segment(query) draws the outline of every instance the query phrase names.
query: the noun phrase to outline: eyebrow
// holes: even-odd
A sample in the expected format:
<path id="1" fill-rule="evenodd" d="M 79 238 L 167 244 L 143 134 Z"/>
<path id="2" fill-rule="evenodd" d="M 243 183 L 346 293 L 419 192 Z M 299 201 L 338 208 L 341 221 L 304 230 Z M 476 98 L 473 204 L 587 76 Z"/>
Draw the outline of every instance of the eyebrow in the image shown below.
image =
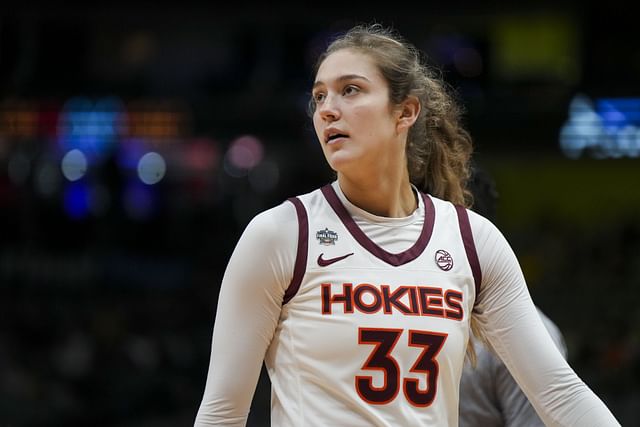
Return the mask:
<path id="1" fill-rule="evenodd" d="M 338 82 L 342 82 L 348 80 L 352 80 L 357 79 L 364 80 L 368 82 L 370 82 L 371 81 L 367 78 L 363 76 L 356 74 L 346 74 L 348 75 L 343 75 L 338 77 L 336 80 Z M 313 84 L 312 89 L 314 89 L 319 86 L 324 84 L 325 83 L 321 81 L 317 81 Z"/>

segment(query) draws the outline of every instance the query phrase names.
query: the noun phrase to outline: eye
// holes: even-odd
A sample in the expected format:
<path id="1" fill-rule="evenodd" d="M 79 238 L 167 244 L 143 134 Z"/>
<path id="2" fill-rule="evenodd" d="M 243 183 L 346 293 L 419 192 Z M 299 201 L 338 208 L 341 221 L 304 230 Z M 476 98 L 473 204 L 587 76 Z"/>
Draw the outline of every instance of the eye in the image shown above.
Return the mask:
<path id="1" fill-rule="evenodd" d="M 352 95 L 357 93 L 360 91 L 359 87 L 352 85 L 347 85 L 343 90 L 343 95 L 346 96 Z"/>
<path id="2" fill-rule="evenodd" d="M 326 95 L 322 92 L 317 92 L 312 95 L 313 100 L 316 104 L 320 103 L 325 100 Z"/>

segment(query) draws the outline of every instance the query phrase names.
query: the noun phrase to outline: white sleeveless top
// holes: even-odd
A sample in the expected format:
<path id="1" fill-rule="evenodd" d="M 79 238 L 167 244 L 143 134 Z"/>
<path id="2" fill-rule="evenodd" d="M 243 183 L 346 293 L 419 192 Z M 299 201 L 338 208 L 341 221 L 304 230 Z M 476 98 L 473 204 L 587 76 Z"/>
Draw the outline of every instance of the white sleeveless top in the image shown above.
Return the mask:
<path id="1" fill-rule="evenodd" d="M 458 387 L 469 334 L 469 320 L 475 298 L 475 282 L 466 251 L 471 251 L 477 265 L 474 246 L 465 248 L 462 234 L 469 232 L 466 210 L 456 210 L 452 204 L 423 194 L 419 197 L 420 210 L 427 212 L 421 219 L 419 236 L 412 246 L 401 252 L 391 253 L 374 243 L 358 226 L 342 204 L 332 186 L 328 185 L 321 189 L 292 200 L 296 207 L 300 226 L 298 251 L 293 281 L 286 294 L 279 324 L 265 360 L 272 382 L 272 421 L 277 426 L 378 426 L 457 425 L 458 409 Z"/>

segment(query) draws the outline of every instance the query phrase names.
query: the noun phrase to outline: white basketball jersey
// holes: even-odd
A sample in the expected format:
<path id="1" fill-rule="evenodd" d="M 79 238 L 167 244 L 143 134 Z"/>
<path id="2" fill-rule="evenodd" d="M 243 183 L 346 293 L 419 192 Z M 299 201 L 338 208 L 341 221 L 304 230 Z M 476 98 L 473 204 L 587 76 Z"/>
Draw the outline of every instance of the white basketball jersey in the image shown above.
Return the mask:
<path id="1" fill-rule="evenodd" d="M 299 242 L 293 280 L 286 293 L 279 324 L 265 359 L 272 384 L 272 426 L 458 426 L 458 388 L 469 335 L 469 321 L 476 294 L 476 283 L 480 284 L 480 271 L 465 209 L 422 193 L 425 217 L 420 236 L 413 246 L 400 253 L 390 253 L 378 246 L 366 236 L 348 213 L 331 185 L 291 200 L 297 209 L 299 224 Z"/>

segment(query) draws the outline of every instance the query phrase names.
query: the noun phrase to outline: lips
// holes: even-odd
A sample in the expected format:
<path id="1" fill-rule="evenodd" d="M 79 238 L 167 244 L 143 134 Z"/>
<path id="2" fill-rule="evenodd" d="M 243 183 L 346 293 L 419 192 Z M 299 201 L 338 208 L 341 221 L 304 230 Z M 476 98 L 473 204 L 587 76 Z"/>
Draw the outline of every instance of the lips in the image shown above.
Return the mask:
<path id="1" fill-rule="evenodd" d="M 333 144 L 338 142 L 338 141 L 343 139 L 347 137 L 348 136 L 340 134 L 331 137 L 327 140 L 327 144 Z"/>
<path id="2" fill-rule="evenodd" d="M 336 143 L 337 142 L 342 139 L 347 138 L 348 138 L 348 134 L 345 133 L 340 130 L 336 129 L 327 129 L 324 133 L 324 137 L 325 143 L 330 144 Z"/>

